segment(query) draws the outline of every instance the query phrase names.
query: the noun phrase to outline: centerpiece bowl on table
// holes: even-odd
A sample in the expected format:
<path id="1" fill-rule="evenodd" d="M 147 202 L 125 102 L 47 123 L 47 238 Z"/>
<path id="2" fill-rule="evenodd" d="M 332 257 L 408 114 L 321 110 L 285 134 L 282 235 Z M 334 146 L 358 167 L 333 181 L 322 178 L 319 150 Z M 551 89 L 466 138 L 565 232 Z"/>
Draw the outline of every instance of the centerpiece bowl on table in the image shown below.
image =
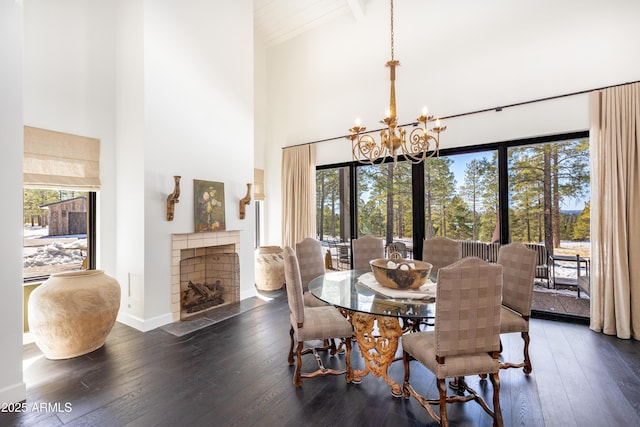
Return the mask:
<path id="1" fill-rule="evenodd" d="M 370 261 L 370 265 L 374 276 L 377 282 L 386 287 L 394 289 L 416 289 L 427 283 L 433 265 L 427 262 L 417 260 L 391 259 L 375 259 Z"/>

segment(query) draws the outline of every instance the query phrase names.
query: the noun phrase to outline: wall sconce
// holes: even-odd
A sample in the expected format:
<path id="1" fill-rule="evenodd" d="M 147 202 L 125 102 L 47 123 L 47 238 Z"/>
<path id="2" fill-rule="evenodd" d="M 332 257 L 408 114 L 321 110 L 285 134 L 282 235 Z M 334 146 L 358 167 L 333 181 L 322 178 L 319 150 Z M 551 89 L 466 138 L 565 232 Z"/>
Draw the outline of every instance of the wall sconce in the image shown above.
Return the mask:
<path id="1" fill-rule="evenodd" d="M 174 218 L 174 214 L 175 204 L 179 202 L 180 190 L 180 182 L 181 176 L 174 176 L 174 181 L 175 183 L 173 192 L 167 197 L 166 208 L 167 221 L 172 221 Z"/>
<path id="2" fill-rule="evenodd" d="M 246 205 L 249 205 L 251 201 L 251 189 L 252 185 L 251 183 L 247 183 L 247 192 L 244 198 L 241 199 L 239 203 L 240 215 L 240 219 L 244 219 L 245 217 L 245 211 Z"/>

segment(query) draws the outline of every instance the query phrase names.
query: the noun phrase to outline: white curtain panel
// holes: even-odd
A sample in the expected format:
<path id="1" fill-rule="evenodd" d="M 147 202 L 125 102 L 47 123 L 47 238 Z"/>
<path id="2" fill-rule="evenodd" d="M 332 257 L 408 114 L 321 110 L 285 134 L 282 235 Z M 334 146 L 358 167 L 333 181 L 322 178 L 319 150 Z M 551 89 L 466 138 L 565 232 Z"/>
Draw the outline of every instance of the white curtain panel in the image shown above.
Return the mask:
<path id="1" fill-rule="evenodd" d="M 590 96 L 591 120 L 590 139 L 591 151 L 591 244 L 592 250 L 591 279 L 591 329 L 622 338 L 640 339 L 640 82 L 592 92 Z"/>

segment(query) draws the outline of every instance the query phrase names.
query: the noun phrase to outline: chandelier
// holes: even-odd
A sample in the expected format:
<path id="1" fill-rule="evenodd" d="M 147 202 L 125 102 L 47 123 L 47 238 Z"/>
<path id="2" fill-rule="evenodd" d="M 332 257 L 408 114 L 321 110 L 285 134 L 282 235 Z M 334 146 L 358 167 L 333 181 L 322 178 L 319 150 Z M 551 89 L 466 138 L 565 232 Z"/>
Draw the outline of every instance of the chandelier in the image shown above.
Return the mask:
<path id="1" fill-rule="evenodd" d="M 385 64 L 390 68 L 390 96 L 389 107 L 386 112 L 386 116 L 381 122 L 387 126 L 380 130 L 380 142 L 371 134 L 364 134 L 366 127 L 361 125 L 360 120 L 356 119 L 355 126 L 349 129 L 350 134 L 346 137 L 352 141 L 352 160 L 367 164 L 374 164 L 377 159 L 391 155 L 396 162 L 398 154 L 403 154 L 405 158 L 413 163 L 418 163 L 428 158 L 438 154 L 440 133 L 446 129 L 433 115 L 429 115 L 425 106 L 422 113 L 417 119 L 417 123 L 412 123 L 415 127 L 410 131 L 408 140 L 403 125 L 399 125 L 396 113 L 395 80 L 395 68 L 401 64 L 394 58 L 394 33 L 393 0 L 391 0 L 391 60 Z M 428 127 L 430 122 L 435 122 L 435 126 L 429 131 Z M 431 152 L 431 143 L 435 144 Z"/>

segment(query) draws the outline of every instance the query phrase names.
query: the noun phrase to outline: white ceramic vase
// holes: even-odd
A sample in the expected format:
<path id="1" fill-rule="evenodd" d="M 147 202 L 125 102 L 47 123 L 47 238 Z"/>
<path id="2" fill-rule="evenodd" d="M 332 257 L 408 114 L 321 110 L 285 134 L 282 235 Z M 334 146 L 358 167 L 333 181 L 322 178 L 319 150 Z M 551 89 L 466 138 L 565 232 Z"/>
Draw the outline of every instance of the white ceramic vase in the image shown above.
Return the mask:
<path id="1" fill-rule="evenodd" d="M 48 359 L 65 359 L 79 356 L 94 351 L 103 345 L 115 322 L 120 304 L 121 289 L 117 280 L 100 270 L 84 270 L 54 274 L 31 293 L 28 303 L 28 314 L 29 328 L 36 344 Z"/>

